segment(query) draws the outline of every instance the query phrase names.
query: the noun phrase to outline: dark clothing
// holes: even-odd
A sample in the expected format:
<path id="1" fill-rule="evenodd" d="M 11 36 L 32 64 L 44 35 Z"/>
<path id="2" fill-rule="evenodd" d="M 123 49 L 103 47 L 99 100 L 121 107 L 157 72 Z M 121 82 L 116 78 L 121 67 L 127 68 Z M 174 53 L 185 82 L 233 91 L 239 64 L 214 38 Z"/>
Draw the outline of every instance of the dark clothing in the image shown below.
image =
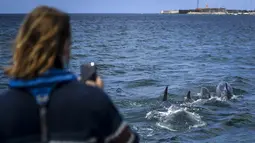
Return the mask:
<path id="1" fill-rule="evenodd" d="M 49 141 L 66 141 L 95 142 L 139 142 L 138 135 L 132 131 L 128 125 L 123 120 L 121 116 L 108 96 L 99 88 L 88 86 L 75 80 L 68 81 L 64 81 L 57 84 L 52 91 L 47 106 L 47 118 L 49 137 Z M 25 88 L 11 88 L 0 95 L 0 143 L 9 142 L 22 142 L 26 143 L 33 142 L 40 142 L 41 129 L 40 128 L 39 106 L 31 93 Z"/>

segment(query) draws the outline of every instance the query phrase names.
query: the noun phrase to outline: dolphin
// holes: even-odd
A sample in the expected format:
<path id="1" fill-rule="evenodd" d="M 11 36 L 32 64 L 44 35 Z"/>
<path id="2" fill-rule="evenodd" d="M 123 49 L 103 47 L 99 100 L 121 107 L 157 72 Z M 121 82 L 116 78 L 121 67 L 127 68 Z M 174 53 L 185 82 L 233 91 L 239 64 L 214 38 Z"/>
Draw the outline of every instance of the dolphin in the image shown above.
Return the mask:
<path id="1" fill-rule="evenodd" d="M 211 98 L 211 94 L 208 89 L 209 88 L 203 87 L 200 89 L 200 97 L 198 98 L 203 99 L 207 99 Z M 185 102 L 193 102 L 196 100 L 192 99 L 190 90 L 184 99 Z"/>
<path id="2" fill-rule="evenodd" d="M 221 82 L 217 85 L 216 90 L 216 95 L 219 97 L 226 98 L 224 99 L 230 100 L 233 96 L 233 89 L 231 85 L 229 83 L 225 82 Z"/>
<path id="3" fill-rule="evenodd" d="M 208 89 L 209 88 L 203 87 L 202 87 L 200 91 L 201 100 L 202 99 L 207 99 L 211 98 L 211 95 Z"/>
<path id="4" fill-rule="evenodd" d="M 216 90 L 216 96 L 229 100 L 233 97 L 233 89 L 229 83 L 225 82 L 221 82 L 217 85 Z M 200 90 L 200 97 L 198 98 L 203 99 L 210 99 L 212 96 L 208 89 L 209 88 L 203 87 Z M 190 94 L 190 90 L 187 95 L 184 99 L 186 102 L 193 102 L 194 100 L 194 98 L 193 100 Z"/>
<path id="5" fill-rule="evenodd" d="M 233 89 L 229 83 L 225 82 L 221 82 L 217 85 L 216 90 L 216 96 L 220 97 L 225 98 L 228 100 L 230 100 L 233 96 Z M 209 92 L 208 88 L 204 87 L 202 87 L 200 91 L 200 98 L 203 99 L 208 99 L 212 97 L 210 92 Z M 192 99 L 191 95 L 191 91 L 188 91 L 188 92 L 184 99 L 185 102 L 192 102 L 195 100 L 193 99 Z M 164 94 L 162 102 L 163 101 L 167 101 L 168 99 L 168 87 L 167 85 L 164 91 Z"/>

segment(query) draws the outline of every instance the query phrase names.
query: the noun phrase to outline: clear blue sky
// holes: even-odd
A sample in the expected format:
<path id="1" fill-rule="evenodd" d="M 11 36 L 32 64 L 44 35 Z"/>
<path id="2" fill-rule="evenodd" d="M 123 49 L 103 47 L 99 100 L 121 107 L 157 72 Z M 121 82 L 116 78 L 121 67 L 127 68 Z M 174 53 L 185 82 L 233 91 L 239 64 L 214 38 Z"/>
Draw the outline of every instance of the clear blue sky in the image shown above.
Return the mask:
<path id="1" fill-rule="evenodd" d="M 70 13 L 158 13 L 162 10 L 177 9 L 185 9 L 196 8 L 197 0 L 0 0 L 0 13 L 27 13 L 36 6 L 41 5 L 47 5 L 54 6 L 60 9 Z M 206 3 L 208 3 L 209 7 L 225 7 L 229 9 L 255 9 L 255 0 L 200 0 L 200 7 L 205 7 Z"/>

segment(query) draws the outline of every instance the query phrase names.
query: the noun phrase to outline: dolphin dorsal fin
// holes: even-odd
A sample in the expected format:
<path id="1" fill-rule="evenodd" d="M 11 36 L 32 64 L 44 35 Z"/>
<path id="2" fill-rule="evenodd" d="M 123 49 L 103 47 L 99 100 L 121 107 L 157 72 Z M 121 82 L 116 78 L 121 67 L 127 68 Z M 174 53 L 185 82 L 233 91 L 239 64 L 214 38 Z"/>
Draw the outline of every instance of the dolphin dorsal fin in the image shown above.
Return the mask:
<path id="1" fill-rule="evenodd" d="M 164 91 L 163 101 L 167 101 L 168 97 L 167 99 L 168 95 L 168 87 L 167 85 Z"/>
<path id="2" fill-rule="evenodd" d="M 227 98 L 230 99 L 231 99 L 233 95 L 232 94 L 229 90 L 228 85 L 229 84 L 225 83 L 227 94 Z"/>
<path id="3" fill-rule="evenodd" d="M 225 83 L 227 93 L 228 92 L 229 92 L 227 83 Z"/>
<path id="4" fill-rule="evenodd" d="M 189 90 L 186 97 L 188 98 L 186 99 L 191 99 L 191 92 Z"/>

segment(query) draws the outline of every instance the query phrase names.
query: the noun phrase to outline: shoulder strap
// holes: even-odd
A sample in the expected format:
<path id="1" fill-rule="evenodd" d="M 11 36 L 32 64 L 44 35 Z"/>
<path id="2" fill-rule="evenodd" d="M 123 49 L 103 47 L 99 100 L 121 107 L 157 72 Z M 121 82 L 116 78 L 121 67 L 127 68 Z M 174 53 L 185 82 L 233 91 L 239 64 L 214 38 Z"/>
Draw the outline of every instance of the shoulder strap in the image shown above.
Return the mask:
<path id="1" fill-rule="evenodd" d="M 39 109 L 40 114 L 40 118 L 41 134 L 41 142 L 43 143 L 47 143 L 48 141 L 48 132 L 47 117 L 47 110 L 46 106 L 40 106 Z"/>
<path id="2" fill-rule="evenodd" d="M 54 90 L 54 89 L 59 88 L 62 84 L 63 83 L 58 83 L 54 85 L 51 91 L 48 95 L 38 95 L 35 97 L 38 105 L 39 107 L 40 124 L 41 132 L 41 143 L 48 143 L 49 139 L 48 127 L 47 118 L 47 106 L 50 99 L 50 97 L 52 94 Z M 21 90 L 28 93 L 29 94 L 31 94 L 28 90 L 22 89 Z"/>
<path id="3" fill-rule="evenodd" d="M 39 108 L 40 118 L 41 134 L 41 143 L 48 143 L 49 139 L 48 125 L 47 122 L 47 106 L 51 96 L 54 90 L 58 88 L 65 83 L 67 82 L 59 82 L 61 83 L 56 83 L 53 87 L 51 91 L 48 95 L 41 96 L 41 95 L 36 96 L 37 99 L 36 100 L 40 102 L 38 102 Z"/>
<path id="4" fill-rule="evenodd" d="M 40 121 L 41 131 L 41 143 L 48 143 L 49 137 L 48 138 L 49 134 L 48 131 L 47 114 L 47 107 L 50 97 L 52 94 L 54 89 L 55 89 L 61 85 L 62 85 L 62 83 L 58 83 L 54 85 L 50 93 L 48 94 L 50 95 L 37 95 L 36 98 L 37 102 L 39 106 Z"/>

